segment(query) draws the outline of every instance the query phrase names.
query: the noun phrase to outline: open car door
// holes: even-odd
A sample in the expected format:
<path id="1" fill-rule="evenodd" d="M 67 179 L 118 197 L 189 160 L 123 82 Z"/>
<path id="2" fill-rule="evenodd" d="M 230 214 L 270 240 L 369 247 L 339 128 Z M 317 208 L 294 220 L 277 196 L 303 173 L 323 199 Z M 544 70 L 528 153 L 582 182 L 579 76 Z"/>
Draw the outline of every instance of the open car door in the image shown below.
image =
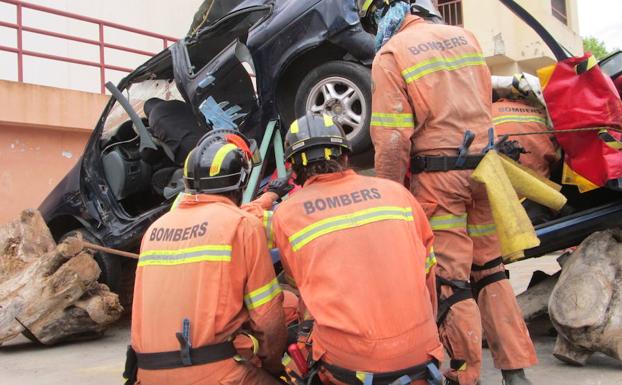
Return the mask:
<path id="1" fill-rule="evenodd" d="M 177 86 L 185 100 L 193 107 L 200 125 L 207 129 L 216 128 L 237 128 L 250 138 L 260 140 L 263 130 L 260 126 L 261 117 L 257 115 L 259 101 L 256 86 L 254 62 L 245 43 L 249 30 L 266 18 L 272 10 L 271 6 L 259 5 L 235 10 L 193 35 L 186 38 L 171 48 Z"/>

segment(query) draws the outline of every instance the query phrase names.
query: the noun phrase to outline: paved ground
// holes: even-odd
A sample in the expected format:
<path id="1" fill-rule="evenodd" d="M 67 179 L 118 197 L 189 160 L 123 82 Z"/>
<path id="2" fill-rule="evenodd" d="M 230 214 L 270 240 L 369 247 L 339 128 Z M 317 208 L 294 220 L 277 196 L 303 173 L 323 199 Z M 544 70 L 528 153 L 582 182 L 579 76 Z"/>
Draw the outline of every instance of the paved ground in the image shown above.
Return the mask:
<path id="1" fill-rule="evenodd" d="M 0 347 L 0 383 L 5 384 L 49 385 L 64 385 L 71 384 L 94 385 L 120 384 L 126 347 L 129 335 L 127 319 L 108 332 L 104 338 L 95 341 L 67 344 L 51 348 L 42 348 L 32 344 L 22 337 Z M 558 362 L 551 354 L 556 339 L 546 336 L 534 336 L 541 365 L 529 370 L 528 374 L 536 385 L 622 385 L 622 363 L 601 355 L 594 356 L 587 367 L 581 368 L 571 367 Z M 538 269 L 551 273 L 559 269 L 553 256 L 511 265 L 512 283 L 517 292 L 524 290 L 533 270 Z M 482 385 L 501 384 L 501 376 L 494 368 L 488 351 L 484 351 L 485 358 Z"/>

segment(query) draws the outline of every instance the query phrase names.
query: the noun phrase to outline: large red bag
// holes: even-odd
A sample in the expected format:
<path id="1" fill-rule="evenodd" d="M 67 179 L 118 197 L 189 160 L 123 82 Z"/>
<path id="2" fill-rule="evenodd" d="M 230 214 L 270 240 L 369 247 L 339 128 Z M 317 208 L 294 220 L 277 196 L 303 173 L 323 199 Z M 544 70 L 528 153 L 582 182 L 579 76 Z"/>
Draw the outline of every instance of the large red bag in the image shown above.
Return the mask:
<path id="1" fill-rule="evenodd" d="M 556 133 L 557 139 L 566 154 L 565 163 L 570 169 L 564 179 L 564 183 L 583 185 L 582 190 L 587 190 L 585 180 L 594 185 L 594 188 L 604 186 L 608 181 L 622 178 L 622 134 L 609 128 L 622 129 L 622 102 L 612 80 L 602 72 L 591 54 L 587 54 L 583 57 L 567 59 L 555 65 L 553 71 L 549 68 L 539 72 L 544 88 L 544 96 Z M 598 130 L 583 132 L 564 132 L 564 131 L 581 128 L 602 128 Z M 571 183 L 572 179 L 582 179 L 577 183 Z"/>

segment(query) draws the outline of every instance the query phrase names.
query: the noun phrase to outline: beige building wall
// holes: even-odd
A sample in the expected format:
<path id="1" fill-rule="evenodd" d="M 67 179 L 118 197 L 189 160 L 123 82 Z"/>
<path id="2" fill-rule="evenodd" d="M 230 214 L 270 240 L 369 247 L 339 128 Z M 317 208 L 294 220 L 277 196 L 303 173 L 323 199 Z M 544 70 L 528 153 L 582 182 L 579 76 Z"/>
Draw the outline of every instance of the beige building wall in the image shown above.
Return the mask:
<path id="1" fill-rule="evenodd" d="M 63 89 L 0 80 L 0 159 L 0 225 L 12 220 L 25 208 L 37 208 L 41 202 L 76 163 L 80 158 L 94 126 L 108 100 L 107 96 Z"/>
<path id="2" fill-rule="evenodd" d="M 555 62 L 555 58 L 550 50 L 534 31 L 497 0 L 462 0 L 464 27 L 475 33 L 480 42 L 485 53 L 488 63 L 494 75 L 511 75 L 517 72 L 524 71 L 534 73 L 537 69 Z M 552 15 L 551 0 L 517 0 L 517 2 L 530 12 L 558 41 L 575 55 L 583 54 L 582 40 L 579 34 L 579 23 L 577 11 L 577 0 L 567 0 L 568 26 Z"/>

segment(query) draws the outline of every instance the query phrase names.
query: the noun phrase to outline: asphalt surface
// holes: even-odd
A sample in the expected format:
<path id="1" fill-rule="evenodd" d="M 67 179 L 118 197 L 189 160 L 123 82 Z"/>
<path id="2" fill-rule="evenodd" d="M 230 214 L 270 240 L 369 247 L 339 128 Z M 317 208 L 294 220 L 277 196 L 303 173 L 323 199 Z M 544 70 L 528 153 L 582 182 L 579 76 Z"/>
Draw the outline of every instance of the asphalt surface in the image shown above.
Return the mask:
<path id="1" fill-rule="evenodd" d="M 0 347 L 0 384 L 55 385 L 67 385 L 71 384 L 94 385 L 121 384 L 126 345 L 129 339 L 129 321 L 126 319 L 110 330 L 100 340 L 71 343 L 49 348 L 39 347 L 21 336 Z M 555 338 L 544 335 L 533 335 L 540 362 L 538 366 L 527 370 L 527 374 L 535 385 L 566 385 L 570 384 L 589 385 L 622 385 L 622 363 L 600 354 L 594 355 L 589 361 L 587 367 L 571 367 L 556 360 L 552 355 Z M 510 265 L 513 288 L 518 292 L 524 290 L 533 271 L 537 269 L 552 273 L 559 269 L 553 256 Z M 494 367 L 489 352 L 485 349 L 482 385 L 501 384 L 501 375 Z"/>

